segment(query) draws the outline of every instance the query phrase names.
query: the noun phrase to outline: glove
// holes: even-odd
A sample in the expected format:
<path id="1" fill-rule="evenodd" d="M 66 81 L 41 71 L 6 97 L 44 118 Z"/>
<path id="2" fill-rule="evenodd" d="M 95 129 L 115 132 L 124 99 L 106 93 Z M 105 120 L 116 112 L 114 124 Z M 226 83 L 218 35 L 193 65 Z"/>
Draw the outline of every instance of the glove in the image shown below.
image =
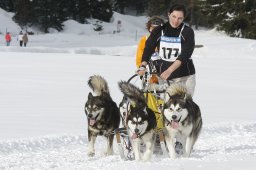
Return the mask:
<path id="1" fill-rule="evenodd" d="M 146 70 L 146 66 L 145 65 L 141 65 L 138 69 L 137 72 L 140 71 L 145 71 Z"/>
<path id="2" fill-rule="evenodd" d="M 145 74 L 146 70 L 146 66 L 145 65 L 141 65 L 137 70 L 136 72 L 141 76 Z"/>

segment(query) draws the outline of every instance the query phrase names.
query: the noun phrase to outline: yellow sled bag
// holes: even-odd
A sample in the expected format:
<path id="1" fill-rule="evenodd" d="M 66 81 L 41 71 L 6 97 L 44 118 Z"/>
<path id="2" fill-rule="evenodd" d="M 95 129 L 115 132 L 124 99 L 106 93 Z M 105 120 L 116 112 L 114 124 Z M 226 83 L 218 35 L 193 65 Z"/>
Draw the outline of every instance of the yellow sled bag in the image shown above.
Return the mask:
<path id="1" fill-rule="evenodd" d="M 163 118 L 161 112 L 161 110 L 159 108 L 160 105 L 163 105 L 164 101 L 160 99 L 156 99 L 156 98 L 153 94 L 149 93 L 146 93 L 144 94 L 147 100 L 147 104 L 149 108 L 153 110 L 155 114 L 157 122 L 157 129 L 159 129 L 163 128 Z"/>

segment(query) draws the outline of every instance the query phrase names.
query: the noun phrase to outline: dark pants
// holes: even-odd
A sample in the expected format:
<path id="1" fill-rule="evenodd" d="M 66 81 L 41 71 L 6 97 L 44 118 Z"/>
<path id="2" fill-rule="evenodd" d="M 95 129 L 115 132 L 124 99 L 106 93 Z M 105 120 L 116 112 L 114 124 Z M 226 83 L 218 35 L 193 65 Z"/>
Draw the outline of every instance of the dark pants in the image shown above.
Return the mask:
<path id="1" fill-rule="evenodd" d="M 6 45 L 9 46 L 10 46 L 10 41 L 6 41 Z"/>
<path id="2" fill-rule="evenodd" d="M 20 41 L 20 47 L 22 47 L 23 43 L 23 41 Z"/>

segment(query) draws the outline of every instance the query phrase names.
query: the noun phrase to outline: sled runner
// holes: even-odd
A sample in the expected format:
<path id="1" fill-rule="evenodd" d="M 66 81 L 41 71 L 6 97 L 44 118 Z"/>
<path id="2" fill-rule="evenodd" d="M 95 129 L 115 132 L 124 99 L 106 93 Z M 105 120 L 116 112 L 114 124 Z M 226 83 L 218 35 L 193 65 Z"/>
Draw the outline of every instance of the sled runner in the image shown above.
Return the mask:
<path id="1" fill-rule="evenodd" d="M 122 159 L 125 160 L 134 160 L 134 152 L 133 154 L 131 143 L 127 134 L 127 132 L 126 128 L 118 128 L 120 129 L 116 129 L 115 134 L 116 134 L 116 138 L 118 146 L 119 153 Z"/>

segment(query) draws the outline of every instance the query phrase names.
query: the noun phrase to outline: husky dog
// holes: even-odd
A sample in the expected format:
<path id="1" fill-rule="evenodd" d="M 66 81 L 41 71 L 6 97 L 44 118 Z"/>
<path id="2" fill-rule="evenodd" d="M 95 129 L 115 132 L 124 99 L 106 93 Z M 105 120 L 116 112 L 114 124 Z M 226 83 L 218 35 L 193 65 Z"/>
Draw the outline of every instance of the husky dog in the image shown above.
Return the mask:
<path id="1" fill-rule="evenodd" d="M 202 121 L 200 109 L 198 105 L 194 103 L 191 96 L 187 92 L 186 88 L 179 84 L 172 84 L 166 91 L 166 97 L 164 107 L 164 123 L 167 133 L 165 137 L 167 146 L 169 151 L 169 156 L 172 158 L 176 158 L 175 145 L 175 138 L 178 138 L 184 147 L 182 151 L 184 158 L 189 156 L 198 137 L 202 127 Z"/>
<path id="2" fill-rule="evenodd" d="M 85 105 L 85 112 L 87 116 L 88 120 L 88 139 L 89 143 L 88 156 L 93 156 L 95 155 L 95 151 L 94 146 L 96 138 L 99 135 L 104 135 L 107 139 L 107 148 L 105 153 L 103 154 L 108 155 L 114 154 L 113 153 L 113 140 L 114 136 L 113 131 L 119 127 L 120 119 L 119 112 L 118 108 L 116 104 L 112 99 L 110 95 L 108 85 L 104 78 L 100 76 L 96 75 L 95 76 L 91 76 L 88 81 L 88 84 L 95 94 L 94 96 L 91 92 L 88 95 L 88 99 Z"/>
<path id="3" fill-rule="evenodd" d="M 128 130 L 128 134 L 131 140 L 133 151 L 135 156 L 135 160 L 141 160 L 146 161 L 150 160 L 154 146 L 155 140 L 155 135 L 154 128 L 155 128 L 157 124 L 155 115 L 153 111 L 147 107 L 146 100 L 142 91 L 140 90 L 135 86 L 129 83 L 125 82 L 120 82 L 119 85 L 120 89 L 124 95 L 129 101 L 131 103 L 128 105 L 128 112 L 126 120 L 126 125 Z M 141 143 L 144 143 L 146 148 L 143 154 L 141 152 L 141 148 L 140 150 Z"/>
<path id="4" fill-rule="evenodd" d="M 127 97 L 124 96 L 122 100 L 119 105 L 119 111 L 122 119 L 122 123 L 123 127 L 127 128 L 127 120 L 128 114 L 130 107 L 130 103 Z"/>

